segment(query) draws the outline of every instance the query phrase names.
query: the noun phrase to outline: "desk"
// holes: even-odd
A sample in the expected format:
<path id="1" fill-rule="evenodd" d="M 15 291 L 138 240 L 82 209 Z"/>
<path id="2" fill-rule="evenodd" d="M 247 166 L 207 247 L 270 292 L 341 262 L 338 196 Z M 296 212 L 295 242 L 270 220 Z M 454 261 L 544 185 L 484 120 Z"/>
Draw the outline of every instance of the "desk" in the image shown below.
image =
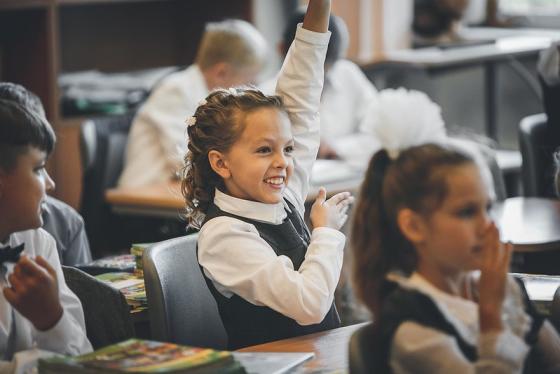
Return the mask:
<path id="1" fill-rule="evenodd" d="M 105 196 L 107 202 L 111 205 L 114 212 L 121 214 L 137 215 L 153 217 L 165 217 L 178 218 L 183 214 L 185 207 L 184 199 L 180 191 L 180 182 L 175 181 L 161 184 L 137 188 L 116 188 L 107 190 Z M 356 192 L 361 183 L 364 172 L 353 168 L 341 161 L 333 160 L 318 160 L 314 166 L 312 174 L 312 181 L 307 199 L 307 203 L 314 200 L 321 185 L 325 187 L 329 196 L 339 192 L 346 191 Z"/>
<path id="2" fill-rule="evenodd" d="M 560 249 L 560 201 L 552 199 L 525 197 L 516 197 L 507 199 L 503 202 L 497 203 L 492 212 L 500 229 L 502 241 L 511 241 L 514 246 L 514 250 L 518 252 L 536 252 Z"/>
<path id="3" fill-rule="evenodd" d="M 542 50 L 548 47 L 552 41 L 560 40 L 560 33 L 556 30 L 531 29 L 466 28 L 462 34 L 468 39 L 496 39 L 495 43 L 472 46 L 467 46 L 445 49 L 434 47 L 390 51 L 385 54 L 381 60 L 363 67 L 366 71 L 370 68 L 375 76 L 375 70 L 396 69 L 403 67 L 422 70 L 432 77 L 447 72 L 474 66 L 482 66 L 484 73 L 484 117 L 486 134 L 493 139 L 497 139 L 497 100 L 496 67 L 498 62 L 510 61 L 514 58 L 520 58 L 535 56 Z"/>
<path id="4" fill-rule="evenodd" d="M 307 361 L 303 366 L 303 372 L 346 372 L 348 369 L 348 347 L 351 335 L 359 328 L 367 323 L 362 323 L 304 336 L 277 341 L 245 348 L 239 350 L 242 352 L 315 352 L 315 357 L 311 360 Z"/>

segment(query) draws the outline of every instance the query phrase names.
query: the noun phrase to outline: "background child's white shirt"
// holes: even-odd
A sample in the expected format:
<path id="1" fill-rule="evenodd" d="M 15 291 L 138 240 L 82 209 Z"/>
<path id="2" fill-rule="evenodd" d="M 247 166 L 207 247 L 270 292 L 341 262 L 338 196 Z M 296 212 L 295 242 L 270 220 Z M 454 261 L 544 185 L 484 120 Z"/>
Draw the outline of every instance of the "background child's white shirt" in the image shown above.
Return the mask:
<path id="1" fill-rule="evenodd" d="M 340 59 L 334 63 L 326 75 L 326 79 L 321 98 L 320 109 L 321 126 L 320 131 L 322 140 L 327 142 L 337 153 L 342 159 L 351 164 L 365 168 L 370 158 L 380 147 L 379 141 L 370 133 L 361 129 L 368 128 L 376 107 L 372 105 L 377 95 L 377 91 L 374 85 L 367 78 L 358 65 L 346 59 Z M 266 94 L 274 94 L 277 76 L 259 85 Z"/>
<path id="2" fill-rule="evenodd" d="M 218 290 L 228 298 L 234 293 L 256 305 L 265 305 L 304 325 L 319 323 L 330 308 L 342 264 L 345 237 L 339 231 L 327 228 L 314 229 L 304 261 L 298 271 L 294 271 L 292 262 L 285 256 L 278 256 L 261 236 L 253 225 L 230 217 L 217 217 L 207 222 L 201 229 L 198 244 L 198 259 L 208 277 L 213 280 Z M 303 217 L 311 170 L 319 145 L 319 126 L 318 107 L 322 87 L 324 58 L 330 34 L 315 33 L 299 27 L 293 44 L 283 66 L 277 91 L 283 98 L 291 121 L 295 144 L 294 154 L 295 169 L 284 195 L 295 207 L 299 214 Z M 219 208 L 230 213 L 277 225 L 286 217 L 284 203 L 268 204 L 237 199 L 217 191 L 214 201 Z"/>
<path id="3" fill-rule="evenodd" d="M 167 182 L 172 177 L 174 172 L 178 171 L 182 164 L 182 158 L 186 149 L 187 137 L 185 121 L 188 117 L 193 115 L 200 101 L 210 94 L 201 71 L 197 65 L 191 65 L 186 69 L 172 74 L 167 77 L 158 85 L 138 112 L 134 120 L 129 133 L 123 171 L 119 179 L 118 185 L 122 187 L 135 187 Z"/>
<path id="4" fill-rule="evenodd" d="M 13 233 L 10 237 L 7 244 L 12 246 L 25 243 L 24 255 L 35 256 L 40 255 L 46 259 L 56 271 L 58 280 L 60 302 L 64 310 L 61 318 L 54 327 L 46 331 L 40 331 L 35 329 L 31 322 L 14 310 L 15 324 L 16 334 L 13 348 L 9 347 L 12 351 L 17 352 L 35 348 L 67 355 L 75 355 L 88 352 L 93 349 L 86 336 L 85 324 L 82 307 L 79 300 L 66 285 L 59 260 L 54 239 L 45 231 L 41 229 Z M 0 293 L 0 310 L 10 313 L 0 316 L 0 341 L 3 349 L 0 353 L 3 357 L 6 348 L 6 344 L 12 325 L 11 313 L 12 307 Z M 0 283 L 3 288 L 7 285 L 6 281 L 13 268 L 13 264 L 7 264 L 8 271 L 5 276 L 0 279 Z"/>
<path id="5" fill-rule="evenodd" d="M 407 278 L 392 274 L 388 278 L 397 282 L 402 286 L 416 290 L 430 297 L 444 315 L 466 342 L 478 348 L 479 359 L 474 364 L 465 358 L 454 338 L 440 331 L 409 321 L 400 325 L 395 334 L 391 344 L 390 365 L 395 373 L 414 373 L 418 372 L 441 373 L 513 373 L 522 372 L 524 361 L 529 349 L 522 336 L 530 329 L 531 318 L 523 311 L 523 304 L 519 287 L 512 278 L 508 279 L 506 296 L 503 312 L 507 317 L 504 321 L 504 330 L 499 333 L 479 334 L 478 303 L 445 293 L 439 290 L 415 272 L 411 277 Z"/>

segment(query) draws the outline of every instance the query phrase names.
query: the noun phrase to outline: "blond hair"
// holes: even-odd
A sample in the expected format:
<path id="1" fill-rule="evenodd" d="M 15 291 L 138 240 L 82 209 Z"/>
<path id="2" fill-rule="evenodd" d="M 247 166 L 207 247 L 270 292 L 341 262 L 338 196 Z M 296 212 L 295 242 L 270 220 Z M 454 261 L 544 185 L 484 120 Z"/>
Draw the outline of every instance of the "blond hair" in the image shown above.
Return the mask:
<path id="1" fill-rule="evenodd" d="M 267 49 L 265 40 L 256 28 L 246 21 L 235 19 L 230 19 L 220 22 L 208 23 L 199 46 L 195 62 L 203 70 L 221 62 L 226 62 L 238 69 L 249 66 L 263 65 L 265 60 Z"/>

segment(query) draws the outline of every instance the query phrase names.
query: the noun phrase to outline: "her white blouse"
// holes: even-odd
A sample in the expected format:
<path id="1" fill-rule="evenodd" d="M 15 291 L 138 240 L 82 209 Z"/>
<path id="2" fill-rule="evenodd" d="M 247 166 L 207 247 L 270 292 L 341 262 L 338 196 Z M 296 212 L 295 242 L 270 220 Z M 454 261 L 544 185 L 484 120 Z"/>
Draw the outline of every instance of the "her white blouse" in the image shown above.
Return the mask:
<path id="1" fill-rule="evenodd" d="M 261 238 L 254 225 L 229 217 L 218 217 L 209 221 L 201 228 L 198 244 L 198 256 L 205 273 L 214 283 L 219 292 L 228 298 L 235 294 L 256 305 L 265 305 L 303 325 L 320 323 L 331 306 L 342 265 L 345 236 L 337 230 L 323 227 L 313 230 L 305 259 L 297 272 L 287 256 L 277 256 L 273 249 Z M 282 96 L 291 122 L 295 145 L 294 154 L 294 172 L 285 191 L 285 197 L 291 202 L 302 217 L 305 209 L 304 204 L 309 188 L 309 180 L 312 166 L 315 160 L 320 141 L 318 108 L 323 82 L 323 66 L 330 33 L 318 33 L 303 29 L 300 24 L 297 31 L 295 40 L 288 54 L 278 80 L 277 93 Z M 267 204 L 234 198 L 217 190 L 214 202 L 220 209 L 229 213 L 273 224 L 280 224 L 287 214 L 285 203 Z"/>

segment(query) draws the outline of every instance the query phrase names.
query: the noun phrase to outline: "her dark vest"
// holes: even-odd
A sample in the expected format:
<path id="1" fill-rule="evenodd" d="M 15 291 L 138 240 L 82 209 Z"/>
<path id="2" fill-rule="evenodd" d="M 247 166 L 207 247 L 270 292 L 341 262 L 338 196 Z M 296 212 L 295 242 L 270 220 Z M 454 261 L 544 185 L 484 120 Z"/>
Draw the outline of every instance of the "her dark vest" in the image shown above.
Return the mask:
<path id="1" fill-rule="evenodd" d="M 411 321 L 430 328 L 438 330 L 454 338 L 463 354 L 469 361 L 474 362 L 478 359 L 477 348 L 465 341 L 455 328 L 446 318 L 436 305 L 432 299 L 419 291 L 402 288 L 395 283 L 388 281 L 384 285 L 383 293 L 387 295 L 384 300 L 380 316 L 375 322 L 377 328 L 371 344 L 378 348 L 372 353 L 370 367 L 375 368 L 375 373 L 392 373 L 389 366 L 390 348 L 394 335 L 401 324 L 406 321 Z M 532 325 L 525 338 L 526 343 L 531 347 L 535 344 L 544 319 L 537 311 L 529 299 L 523 284 L 519 280 L 525 304 L 525 311 L 532 317 Z M 539 364 L 532 350 L 526 359 L 524 373 L 538 373 Z"/>
<path id="2" fill-rule="evenodd" d="M 256 306 L 235 294 L 229 298 L 222 295 L 215 287 L 212 281 L 205 275 L 208 286 L 217 302 L 220 315 L 228 336 L 228 349 L 233 350 L 243 347 L 317 332 L 335 328 L 341 324 L 334 303 L 321 323 L 313 325 L 302 326 L 292 319 L 281 314 L 266 306 Z M 269 244 L 278 256 L 283 255 L 288 257 L 292 261 L 295 271 L 299 269 L 304 259 L 310 240 L 310 234 L 304 222 L 291 203 L 286 200 L 291 212 L 288 212 L 288 217 L 279 225 L 265 223 L 227 213 L 221 210 L 214 203 L 209 206 L 204 223 L 219 216 L 228 216 L 254 225 L 262 238 Z M 276 285 L 281 288 L 284 285 Z"/>

